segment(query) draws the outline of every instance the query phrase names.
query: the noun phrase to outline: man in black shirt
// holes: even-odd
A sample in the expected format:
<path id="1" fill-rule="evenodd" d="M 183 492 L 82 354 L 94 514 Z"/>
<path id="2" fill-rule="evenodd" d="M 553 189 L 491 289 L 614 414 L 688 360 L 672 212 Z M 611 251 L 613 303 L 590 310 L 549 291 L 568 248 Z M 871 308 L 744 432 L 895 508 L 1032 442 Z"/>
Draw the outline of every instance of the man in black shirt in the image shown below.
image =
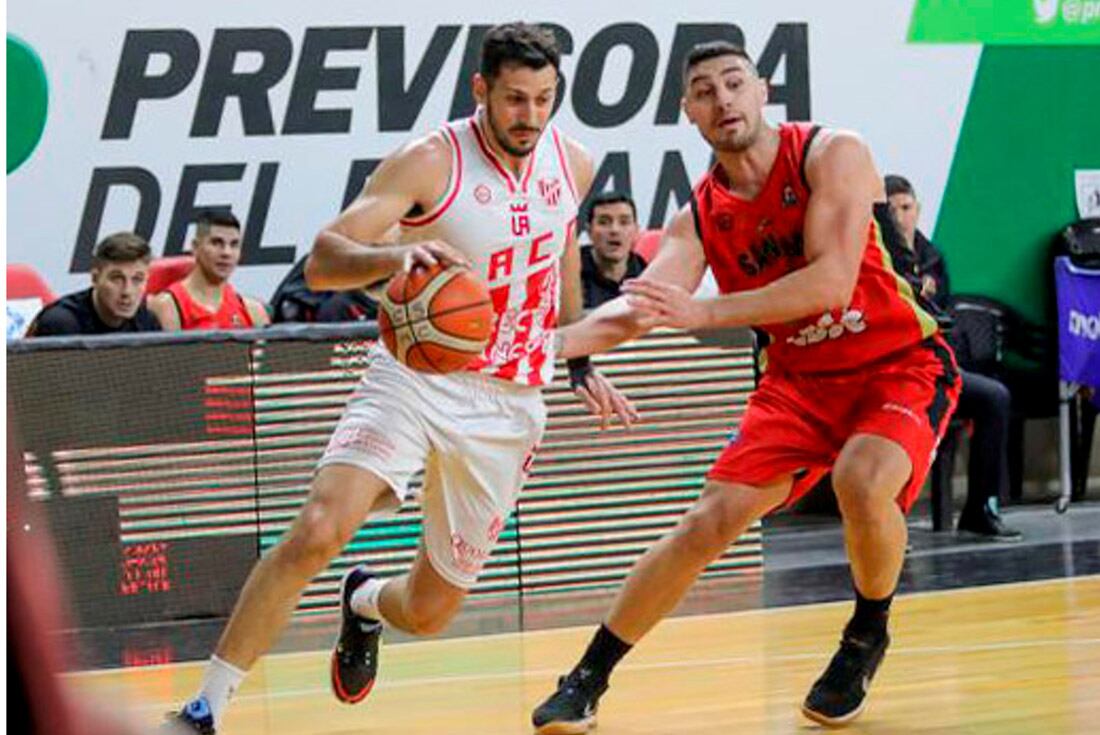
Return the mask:
<path id="1" fill-rule="evenodd" d="M 959 531 L 994 540 L 1015 541 L 1022 538 L 1021 532 L 1003 525 L 998 508 L 998 500 L 1007 493 L 1008 475 L 1007 453 L 1011 395 L 1004 384 L 992 377 L 962 369 L 962 388 L 955 417 L 973 421 L 966 501 L 958 522 Z M 945 260 L 936 247 L 917 228 L 920 208 L 911 183 L 899 175 L 886 175 L 885 180 L 886 192 L 895 221 L 909 251 L 894 258 L 895 267 L 924 301 L 933 304 L 933 312 L 947 313 L 950 291 Z"/>
<path id="2" fill-rule="evenodd" d="M 100 334 L 126 332 L 160 331 L 161 325 L 145 306 L 145 288 L 151 257 L 150 248 L 142 237 L 128 232 L 120 232 L 107 237 L 96 246 L 91 267 L 92 288 L 69 294 L 43 309 L 35 318 L 27 333 L 28 337 Z"/>
<path id="3" fill-rule="evenodd" d="M 619 296 L 622 281 L 640 276 L 647 262 L 632 250 L 639 234 L 635 205 L 631 197 L 624 193 L 612 191 L 601 193 L 593 198 L 587 209 L 587 223 L 591 244 L 580 249 L 584 309 L 592 309 Z"/>

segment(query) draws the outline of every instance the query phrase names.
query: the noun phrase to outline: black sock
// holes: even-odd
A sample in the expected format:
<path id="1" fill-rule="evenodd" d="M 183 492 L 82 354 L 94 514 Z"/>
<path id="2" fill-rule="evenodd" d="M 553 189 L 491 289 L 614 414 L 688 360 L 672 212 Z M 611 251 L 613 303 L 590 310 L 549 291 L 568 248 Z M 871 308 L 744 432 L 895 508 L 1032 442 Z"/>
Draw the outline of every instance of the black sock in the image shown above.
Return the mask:
<path id="1" fill-rule="evenodd" d="M 846 628 L 846 632 L 861 637 L 880 637 L 886 634 L 890 607 L 893 597 L 893 593 L 883 599 L 875 600 L 865 598 L 858 590 L 855 590 L 856 600 L 855 611 Z"/>
<path id="2" fill-rule="evenodd" d="M 631 648 L 632 644 L 627 643 L 614 634 L 606 625 L 601 625 L 574 671 L 580 673 L 583 678 L 602 685 L 606 684 L 613 669 Z"/>

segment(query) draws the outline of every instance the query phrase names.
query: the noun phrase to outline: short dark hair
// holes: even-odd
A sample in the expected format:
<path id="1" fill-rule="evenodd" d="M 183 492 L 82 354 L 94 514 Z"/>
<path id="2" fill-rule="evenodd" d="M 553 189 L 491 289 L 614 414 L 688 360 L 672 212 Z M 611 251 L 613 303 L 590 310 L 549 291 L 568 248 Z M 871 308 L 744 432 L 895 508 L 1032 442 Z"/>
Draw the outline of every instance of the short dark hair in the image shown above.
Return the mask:
<path id="1" fill-rule="evenodd" d="M 225 209 L 215 209 L 214 208 L 201 210 L 195 218 L 196 232 L 196 237 L 201 237 L 206 235 L 215 226 L 231 227 L 241 231 L 241 226 L 239 221 L 235 215 L 230 211 Z"/>
<path id="2" fill-rule="evenodd" d="M 551 31 L 541 26 L 519 22 L 498 25 L 488 30 L 482 42 L 480 72 L 486 80 L 493 81 L 504 64 L 517 64 L 536 70 L 552 65 L 555 71 L 560 71 L 560 63 L 561 55 L 556 38 Z"/>
<path id="3" fill-rule="evenodd" d="M 907 194 L 915 198 L 915 190 L 911 183 L 905 178 L 899 175 L 893 174 L 887 174 L 885 177 L 885 185 L 887 197 L 902 194 Z"/>
<path id="4" fill-rule="evenodd" d="M 108 263 L 119 264 L 126 264 L 138 261 L 150 261 L 152 257 L 151 249 L 145 239 L 135 233 L 123 231 L 107 236 L 97 244 L 93 252 L 92 267 L 101 267 Z"/>
<path id="5" fill-rule="evenodd" d="M 716 40 L 697 44 L 691 48 L 684 60 L 682 71 L 682 77 L 685 87 L 687 82 L 690 70 L 698 64 L 711 59 L 731 55 L 743 59 L 754 74 L 758 74 L 755 64 L 743 46 L 738 45 L 728 41 Z"/>
<path id="6" fill-rule="evenodd" d="M 635 203 L 631 196 L 624 192 L 615 190 L 598 193 L 590 199 L 587 206 L 585 222 L 590 226 L 595 216 L 595 209 L 599 206 L 621 203 L 625 203 L 629 205 L 632 211 L 635 221 L 637 220 L 637 211 Z"/>

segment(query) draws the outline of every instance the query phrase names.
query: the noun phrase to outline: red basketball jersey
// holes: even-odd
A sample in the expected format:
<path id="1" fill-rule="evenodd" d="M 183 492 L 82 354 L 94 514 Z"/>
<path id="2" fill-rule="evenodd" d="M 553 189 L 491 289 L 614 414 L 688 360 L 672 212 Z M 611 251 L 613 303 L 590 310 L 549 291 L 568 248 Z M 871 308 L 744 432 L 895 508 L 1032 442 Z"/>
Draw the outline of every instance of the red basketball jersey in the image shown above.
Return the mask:
<path id="1" fill-rule="evenodd" d="M 221 302 L 217 311 L 212 311 L 194 299 L 184 286 L 183 281 L 176 281 L 166 290 L 171 294 L 176 303 L 182 330 L 231 329 L 247 328 L 254 326 L 253 320 L 242 298 L 228 282 L 222 286 Z"/>
<path id="2" fill-rule="evenodd" d="M 756 289 L 807 265 L 803 240 L 804 219 L 811 191 L 804 170 L 805 155 L 819 127 L 805 123 L 781 124 L 779 152 L 762 190 L 751 202 L 730 193 L 724 170 L 718 164 L 694 187 L 691 204 L 708 263 L 722 293 Z M 875 204 L 875 212 L 868 229 L 857 285 L 848 307 L 786 323 L 752 325 L 763 334 L 762 366 L 791 373 L 809 374 L 851 371 L 921 341 L 938 330 L 935 320 L 920 307 L 908 283 L 895 271 L 883 237 L 899 237 L 885 203 Z"/>

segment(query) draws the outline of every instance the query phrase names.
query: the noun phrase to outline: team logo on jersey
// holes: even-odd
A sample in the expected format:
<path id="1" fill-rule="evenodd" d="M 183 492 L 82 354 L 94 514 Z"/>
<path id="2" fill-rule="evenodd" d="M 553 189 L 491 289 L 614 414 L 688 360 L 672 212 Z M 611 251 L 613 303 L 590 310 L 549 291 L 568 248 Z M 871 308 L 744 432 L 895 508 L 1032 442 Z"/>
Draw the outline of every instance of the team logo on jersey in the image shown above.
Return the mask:
<path id="1" fill-rule="evenodd" d="M 549 207 L 557 207 L 560 200 L 561 192 L 561 179 L 553 178 L 551 179 L 540 179 L 537 184 L 540 194 Z"/>
<path id="2" fill-rule="evenodd" d="M 479 184 L 474 190 L 473 194 L 476 201 L 480 204 L 484 205 L 489 203 L 492 198 L 492 191 L 486 184 Z"/>
<path id="3" fill-rule="evenodd" d="M 798 199 L 792 187 L 788 183 L 785 187 L 782 193 L 782 207 L 787 208 L 798 205 Z"/>
<path id="4" fill-rule="evenodd" d="M 716 226 L 719 231 L 730 231 L 733 227 L 733 216 L 727 213 L 721 213 L 716 216 L 715 221 Z"/>

